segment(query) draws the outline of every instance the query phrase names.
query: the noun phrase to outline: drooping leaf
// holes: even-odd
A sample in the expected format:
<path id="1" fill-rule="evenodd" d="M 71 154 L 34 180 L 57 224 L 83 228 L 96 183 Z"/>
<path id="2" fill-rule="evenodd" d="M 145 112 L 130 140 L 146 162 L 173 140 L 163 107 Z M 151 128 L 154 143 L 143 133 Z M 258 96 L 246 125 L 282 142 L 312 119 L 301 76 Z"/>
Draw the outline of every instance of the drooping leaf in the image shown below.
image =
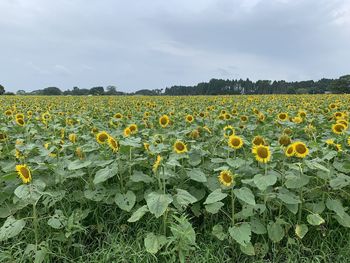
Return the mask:
<path id="1" fill-rule="evenodd" d="M 155 192 L 151 192 L 151 193 L 147 195 L 146 200 L 149 211 L 156 216 L 156 218 L 160 217 L 166 210 L 169 204 L 172 203 L 173 199 L 170 194 L 162 194 Z"/>

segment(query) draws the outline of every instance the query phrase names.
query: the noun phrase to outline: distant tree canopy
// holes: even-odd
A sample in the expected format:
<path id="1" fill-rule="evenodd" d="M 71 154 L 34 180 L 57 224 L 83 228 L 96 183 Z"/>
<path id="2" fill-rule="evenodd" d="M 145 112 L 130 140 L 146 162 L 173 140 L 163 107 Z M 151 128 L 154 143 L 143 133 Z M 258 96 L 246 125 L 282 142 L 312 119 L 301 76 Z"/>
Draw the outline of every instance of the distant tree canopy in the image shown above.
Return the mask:
<path id="1" fill-rule="evenodd" d="M 329 79 L 323 78 L 317 81 L 312 80 L 302 81 L 288 82 L 284 80 L 273 81 L 269 80 L 258 80 L 254 82 L 248 78 L 244 80 L 240 79 L 225 80 L 221 79 L 212 79 L 208 82 L 202 82 L 192 86 L 187 86 L 177 85 L 165 88 L 165 90 L 161 89 L 142 89 L 132 93 L 118 92 L 116 86 L 110 85 L 106 87 L 106 91 L 103 86 L 98 86 L 88 89 L 75 87 L 71 90 L 66 90 L 62 92 L 58 87 L 49 87 L 42 90 L 35 90 L 31 92 L 26 92 L 23 90 L 16 91 L 18 95 L 98 95 L 107 95 L 111 96 L 116 95 L 145 95 L 149 96 L 164 95 L 174 96 L 183 95 L 219 95 L 242 94 L 319 94 L 327 92 L 338 93 L 350 93 L 350 75 L 340 76 L 340 79 Z M 0 85 L 0 95 L 5 93 L 4 87 Z"/>
<path id="2" fill-rule="evenodd" d="M 62 93 L 62 92 L 59 88 L 55 87 L 49 87 L 42 90 L 42 95 L 61 95 Z"/>
<path id="3" fill-rule="evenodd" d="M 0 95 L 4 94 L 5 93 L 5 89 L 0 83 Z"/>

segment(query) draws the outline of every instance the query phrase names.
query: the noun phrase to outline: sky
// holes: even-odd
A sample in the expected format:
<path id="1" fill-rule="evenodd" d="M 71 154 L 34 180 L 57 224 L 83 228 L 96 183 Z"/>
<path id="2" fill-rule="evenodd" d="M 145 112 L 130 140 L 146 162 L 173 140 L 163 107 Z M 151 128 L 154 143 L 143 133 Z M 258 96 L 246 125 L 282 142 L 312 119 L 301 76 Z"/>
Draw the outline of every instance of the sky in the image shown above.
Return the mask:
<path id="1" fill-rule="evenodd" d="M 0 82 L 6 90 L 14 92 L 21 89 L 28 91 L 54 86 L 64 90 L 77 86 L 81 88 L 114 85 L 119 91 L 130 92 L 142 89 L 159 89 L 176 85 L 192 85 L 215 78 L 231 79 L 248 78 L 252 80 L 264 79 L 277 80 L 284 79 L 290 81 L 329 78 L 335 78 L 350 73 L 350 0 L 165 0 L 123 0 L 0 0 Z"/>

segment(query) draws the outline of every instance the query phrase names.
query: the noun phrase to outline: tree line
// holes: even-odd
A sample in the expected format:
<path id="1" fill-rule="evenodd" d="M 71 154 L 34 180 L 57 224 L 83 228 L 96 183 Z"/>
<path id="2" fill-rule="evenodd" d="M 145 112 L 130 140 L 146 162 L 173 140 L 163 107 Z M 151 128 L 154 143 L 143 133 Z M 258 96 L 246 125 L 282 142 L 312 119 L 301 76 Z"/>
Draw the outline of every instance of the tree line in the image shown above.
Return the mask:
<path id="1" fill-rule="evenodd" d="M 265 80 L 252 81 L 247 78 L 246 80 L 240 79 L 225 80 L 221 79 L 212 79 L 208 82 L 202 82 L 192 86 L 180 86 L 176 85 L 162 89 L 155 89 L 151 90 L 147 89 L 142 89 L 135 92 L 129 93 L 118 91 L 115 86 L 107 86 L 106 90 L 101 86 L 94 87 L 90 89 L 74 87 L 70 91 L 70 89 L 63 91 L 56 87 L 48 87 L 40 90 L 36 90 L 29 92 L 23 90 L 19 90 L 15 93 L 18 95 L 87 95 L 145 95 L 149 96 L 166 95 L 172 96 L 185 95 L 219 95 L 242 94 L 311 94 L 334 93 L 350 93 L 350 75 L 346 75 L 336 79 L 331 79 L 323 78 L 317 81 L 312 80 L 288 82 L 284 80 L 275 81 Z M 0 94 L 14 95 L 14 93 L 6 92 L 4 87 L 0 84 Z"/>

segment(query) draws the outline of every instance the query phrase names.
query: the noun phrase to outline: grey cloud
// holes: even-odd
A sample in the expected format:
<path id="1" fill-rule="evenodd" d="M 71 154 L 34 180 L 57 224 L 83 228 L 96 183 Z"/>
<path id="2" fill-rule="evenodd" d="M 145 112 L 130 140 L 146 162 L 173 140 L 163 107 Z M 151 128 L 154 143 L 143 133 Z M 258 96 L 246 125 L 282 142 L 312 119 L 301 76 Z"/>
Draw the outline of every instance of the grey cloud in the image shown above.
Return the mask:
<path id="1" fill-rule="evenodd" d="M 324 77 L 336 77 L 350 72 L 350 49 L 350 2 L 345 0 L 233 0 L 161 1 L 65 0 L 54 1 L 36 0 L 1 0 L 0 8 L 3 12 L 0 18 L 0 55 L 2 62 L 0 66 L 0 83 L 13 92 L 19 89 L 32 90 L 54 85 L 64 89 L 76 86 L 87 88 L 97 85 L 116 85 L 120 90 L 129 91 L 146 88 L 161 88 L 177 84 L 189 85 L 215 77 L 221 78 L 284 79 L 290 80 L 313 79 Z"/>

